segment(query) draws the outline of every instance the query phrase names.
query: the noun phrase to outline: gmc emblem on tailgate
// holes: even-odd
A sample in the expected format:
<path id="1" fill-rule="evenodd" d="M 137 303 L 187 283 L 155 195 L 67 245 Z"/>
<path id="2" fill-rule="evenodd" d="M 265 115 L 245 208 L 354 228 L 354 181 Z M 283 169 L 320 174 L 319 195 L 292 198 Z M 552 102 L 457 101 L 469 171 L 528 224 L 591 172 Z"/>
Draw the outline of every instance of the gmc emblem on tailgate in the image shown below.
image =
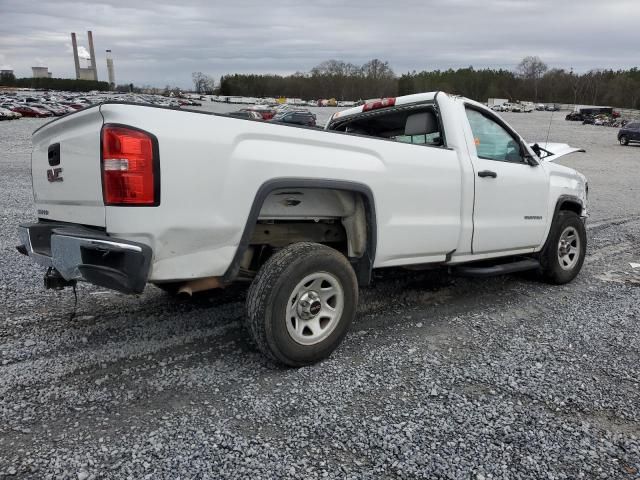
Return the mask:
<path id="1" fill-rule="evenodd" d="M 62 168 L 58 167 L 58 168 L 47 169 L 47 178 L 49 182 L 61 182 L 63 181 L 62 172 Z"/>

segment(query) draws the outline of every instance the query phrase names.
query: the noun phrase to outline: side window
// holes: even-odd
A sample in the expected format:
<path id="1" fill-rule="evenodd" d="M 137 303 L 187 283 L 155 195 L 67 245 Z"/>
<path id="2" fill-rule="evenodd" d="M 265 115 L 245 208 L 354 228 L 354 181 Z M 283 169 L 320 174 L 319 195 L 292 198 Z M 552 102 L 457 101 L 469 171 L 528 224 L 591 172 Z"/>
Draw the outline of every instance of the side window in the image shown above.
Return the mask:
<path id="1" fill-rule="evenodd" d="M 474 138 L 478 157 L 490 160 L 519 163 L 523 162 L 518 141 L 506 130 L 498 123 L 474 109 L 467 108 L 466 113 Z"/>

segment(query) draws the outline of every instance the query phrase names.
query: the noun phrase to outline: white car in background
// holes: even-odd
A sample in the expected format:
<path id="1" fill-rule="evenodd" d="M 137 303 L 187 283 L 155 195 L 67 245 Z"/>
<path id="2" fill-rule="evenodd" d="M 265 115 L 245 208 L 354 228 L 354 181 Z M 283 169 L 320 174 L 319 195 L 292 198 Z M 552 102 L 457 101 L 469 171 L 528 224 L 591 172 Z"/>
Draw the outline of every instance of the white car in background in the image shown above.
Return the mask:
<path id="1" fill-rule="evenodd" d="M 530 113 L 534 111 L 535 107 L 533 102 L 523 101 L 524 102 L 520 102 L 521 110 L 524 113 Z"/>
<path id="2" fill-rule="evenodd" d="M 18 119 L 22 117 L 21 113 L 15 112 L 6 108 L 0 107 L 0 120 L 9 120 Z"/>

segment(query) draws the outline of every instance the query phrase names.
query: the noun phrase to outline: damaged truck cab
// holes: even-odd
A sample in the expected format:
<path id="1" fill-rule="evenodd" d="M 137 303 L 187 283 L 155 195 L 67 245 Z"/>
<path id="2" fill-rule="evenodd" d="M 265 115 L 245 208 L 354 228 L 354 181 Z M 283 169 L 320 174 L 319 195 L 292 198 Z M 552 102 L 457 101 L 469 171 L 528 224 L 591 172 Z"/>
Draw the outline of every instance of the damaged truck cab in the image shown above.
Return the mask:
<path id="1" fill-rule="evenodd" d="M 358 286 L 369 284 L 374 267 L 444 267 L 461 274 L 481 276 L 530 269 L 552 283 L 567 283 L 580 271 L 586 248 L 587 184 L 582 174 L 551 162 L 578 149 L 556 144 L 527 144 L 508 124 L 485 106 L 464 98 L 436 92 L 379 100 L 334 114 L 324 130 L 144 105 L 106 102 L 46 124 L 33 134 L 32 174 L 38 222 L 20 226 L 21 251 L 48 269 L 49 286 L 60 287 L 82 280 L 126 293 L 140 293 L 149 282 L 170 292 L 188 294 L 241 281 L 251 282 L 247 300 L 247 327 L 260 350 L 274 361 L 296 367 L 324 359 L 339 345 L 356 313 Z"/>

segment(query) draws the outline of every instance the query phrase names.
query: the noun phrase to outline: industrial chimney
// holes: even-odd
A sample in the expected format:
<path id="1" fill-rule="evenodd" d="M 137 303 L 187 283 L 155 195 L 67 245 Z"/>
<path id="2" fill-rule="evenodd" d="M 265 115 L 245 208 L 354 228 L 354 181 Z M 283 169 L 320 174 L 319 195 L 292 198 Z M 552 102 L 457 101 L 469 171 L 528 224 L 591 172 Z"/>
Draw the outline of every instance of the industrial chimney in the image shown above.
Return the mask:
<path id="1" fill-rule="evenodd" d="M 115 88 L 115 76 L 113 60 L 112 56 L 111 51 L 109 48 L 107 51 L 106 49 L 106 59 L 108 74 L 108 80 L 110 85 L 112 89 Z"/>
<path id="2" fill-rule="evenodd" d="M 73 50 L 74 59 L 76 75 L 76 79 L 80 79 L 80 64 L 79 60 L 77 44 L 76 35 L 75 33 L 71 33 L 71 37 Z"/>
<path id="3" fill-rule="evenodd" d="M 93 71 L 93 80 L 97 81 L 98 80 L 96 63 L 95 58 L 95 54 L 93 41 L 92 32 L 88 30 L 87 34 L 88 38 L 89 50 L 91 58 L 90 60 L 91 62 L 91 68 Z"/>
<path id="4" fill-rule="evenodd" d="M 90 30 L 87 33 L 89 47 L 89 51 L 90 59 L 89 57 L 90 66 L 86 67 L 81 67 L 78 49 L 77 39 L 75 33 L 71 33 L 71 37 L 74 57 L 74 61 L 76 73 L 76 79 L 81 80 L 91 80 L 98 81 L 96 62 L 92 33 Z M 85 57 L 83 54 L 83 60 Z"/>

